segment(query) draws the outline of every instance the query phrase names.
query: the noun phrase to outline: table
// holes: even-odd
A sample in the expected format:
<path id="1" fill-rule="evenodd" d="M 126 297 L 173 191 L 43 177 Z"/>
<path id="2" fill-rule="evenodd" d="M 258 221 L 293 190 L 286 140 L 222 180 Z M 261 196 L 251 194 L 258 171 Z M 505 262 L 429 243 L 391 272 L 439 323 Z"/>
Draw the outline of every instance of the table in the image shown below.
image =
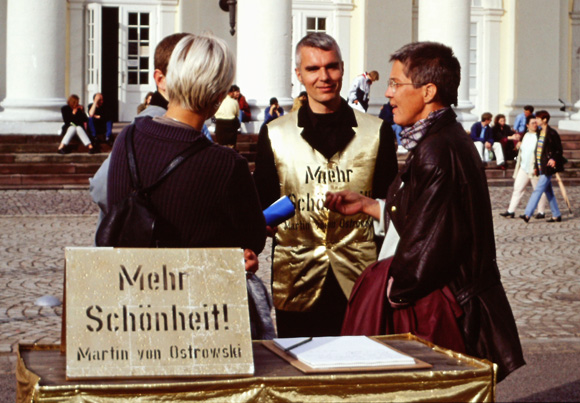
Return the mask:
<path id="1" fill-rule="evenodd" d="M 491 402 L 495 400 L 497 366 L 493 363 L 441 348 L 410 334 L 380 336 L 382 341 L 403 352 L 433 365 L 432 369 L 424 369 L 306 375 L 266 348 L 258 341 L 253 342 L 255 373 L 253 377 L 225 378 L 179 378 L 146 380 L 122 379 L 67 381 L 65 377 L 66 365 L 65 355 L 60 354 L 60 345 L 19 345 L 16 375 L 17 381 L 17 402 L 61 402 L 65 401 L 118 402 L 191 401 L 218 402 L 283 402 L 348 402 L 405 401 L 409 402 L 438 401 Z"/>

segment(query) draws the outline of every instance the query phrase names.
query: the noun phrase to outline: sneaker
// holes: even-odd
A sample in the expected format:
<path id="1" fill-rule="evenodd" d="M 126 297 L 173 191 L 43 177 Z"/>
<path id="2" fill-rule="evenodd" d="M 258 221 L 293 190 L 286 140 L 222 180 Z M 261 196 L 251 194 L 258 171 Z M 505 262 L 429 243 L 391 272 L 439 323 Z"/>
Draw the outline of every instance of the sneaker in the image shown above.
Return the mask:
<path id="1" fill-rule="evenodd" d="M 515 217 L 515 213 L 513 212 L 506 211 L 502 213 L 500 213 L 500 216 L 507 218 L 510 217 L 508 218 L 513 218 Z"/>
<path id="2" fill-rule="evenodd" d="M 401 154 L 405 154 L 408 153 L 408 150 L 404 147 L 401 145 L 399 145 L 397 151 L 397 153 Z"/>
<path id="3" fill-rule="evenodd" d="M 536 219 L 544 219 L 545 217 L 545 213 L 538 213 L 533 217 Z"/>

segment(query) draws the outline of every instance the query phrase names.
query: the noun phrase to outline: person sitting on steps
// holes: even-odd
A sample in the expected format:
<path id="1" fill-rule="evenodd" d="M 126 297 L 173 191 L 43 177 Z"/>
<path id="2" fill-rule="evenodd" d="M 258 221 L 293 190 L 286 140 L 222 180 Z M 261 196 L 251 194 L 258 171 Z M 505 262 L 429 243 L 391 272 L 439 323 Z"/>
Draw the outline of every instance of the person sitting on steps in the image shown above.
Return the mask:
<path id="1" fill-rule="evenodd" d="M 89 153 L 94 154 L 95 150 L 85 130 L 85 128 L 87 121 L 87 116 L 84 111 L 83 106 L 79 104 L 79 97 L 74 94 L 69 96 L 66 105 L 61 108 L 61 111 L 64 123 L 61 132 L 64 136 L 58 148 L 57 152 L 60 154 L 65 154 L 69 153 L 68 146 L 71 140 L 76 134 L 83 144 L 89 149 Z"/>

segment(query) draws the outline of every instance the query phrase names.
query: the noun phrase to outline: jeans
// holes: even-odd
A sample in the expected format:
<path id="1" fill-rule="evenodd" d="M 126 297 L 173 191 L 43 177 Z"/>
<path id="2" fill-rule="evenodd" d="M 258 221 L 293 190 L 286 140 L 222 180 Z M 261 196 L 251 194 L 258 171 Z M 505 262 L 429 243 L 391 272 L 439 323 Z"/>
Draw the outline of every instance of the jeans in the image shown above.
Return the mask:
<path id="1" fill-rule="evenodd" d="M 98 134 L 97 131 L 96 126 L 102 126 L 102 123 L 97 123 L 95 119 L 96 118 L 90 117 L 88 120 L 88 127 L 90 135 L 95 139 L 96 139 Z M 106 127 L 106 131 L 105 136 L 106 140 L 109 140 L 112 134 L 112 128 L 113 122 L 111 121 L 106 121 L 105 123 Z"/>
<path id="2" fill-rule="evenodd" d="M 545 192 L 549 202 L 551 211 L 552 213 L 552 217 L 556 218 L 561 216 L 560 210 L 559 210 L 556 198 L 554 194 L 551 182 L 551 176 L 540 175 L 536 186 L 528 202 L 527 206 L 525 210 L 525 214 L 528 218 L 532 216 L 539 202 L 541 195 Z"/>
<path id="3" fill-rule="evenodd" d="M 514 213 L 526 189 L 528 183 L 531 182 L 534 190 L 537 185 L 538 181 L 538 177 L 534 177 L 530 178 L 526 172 L 520 167 L 514 183 L 514 188 L 509 206 L 507 212 Z M 548 204 L 547 199 L 545 194 L 543 193 L 539 201 L 538 208 L 539 213 L 545 213 L 546 205 Z"/>

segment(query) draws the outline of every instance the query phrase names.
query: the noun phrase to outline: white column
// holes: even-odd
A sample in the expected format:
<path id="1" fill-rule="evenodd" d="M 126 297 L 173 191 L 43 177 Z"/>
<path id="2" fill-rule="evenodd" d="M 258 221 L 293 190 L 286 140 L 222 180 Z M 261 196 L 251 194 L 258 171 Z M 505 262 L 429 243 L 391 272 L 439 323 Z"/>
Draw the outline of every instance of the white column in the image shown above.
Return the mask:
<path id="1" fill-rule="evenodd" d="M 474 101 L 481 113 L 488 112 L 495 114 L 501 110 L 499 92 L 500 94 L 500 71 L 501 67 L 500 60 L 501 38 L 500 39 L 501 27 L 501 19 L 504 13 L 501 7 L 501 0 L 490 1 L 484 2 L 481 21 L 482 27 L 478 45 L 478 57 L 483 59 L 481 63 L 478 63 L 479 69 L 476 75 L 478 82 L 478 96 Z"/>
<path id="2" fill-rule="evenodd" d="M 470 15 L 471 1 L 461 0 L 419 0 L 418 41 L 433 41 L 442 43 L 452 48 L 461 65 L 461 83 L 458 90 L 458 104 L 455 110 L 458 116 L 458 120 L 468 129 L 478 118 L 470 112 L 474 107 L 469 98 L 469 53 Z"/>
<path id="3" fill-rule="evenodd" d="M 571 33 L 572 47 L 572 86 L 573 84 L 572 95 L 578 96 L 580 80 L 580 2 L 577 0 L 574 3 L 574 9 L 570 14 L 572 35 Z M 580 131 L 580 100 L 578 100 L 573 107 L 578 111 L 571 115 L 569 119 L 561 120 L 558 125 L 559 128 L 565 130 Z"/>
<path id="4" fill-rule="evenodd" d="M 264 110 L 269 104 L 269 99 L 275 96 L 286 112 L 290 110 L 292 104 L 291 91 L 292 58 L 291 31 L 292 17 L 291 10 L 292 0 L 284 0 L 266 1 L 260 0 L 238 0 L 237 7 L 237 83 L 252 109 L 252 119 L 260 121 L 264 120 Z M 246 124 L 246 131 L 258 133 L 261 122 L 256 122 L 254 126 Z"/>
<path id="5" fill-rule="evenodd" d="M 62 123 L 60 109 L 66 102 L 65 93 L 66 0 L 41 1 L 33 0 L 8 0 L 7 21 L 6 97 L 2 103 L 5 110 L 0 113 L 0 134 L 56 134 Z"/>

